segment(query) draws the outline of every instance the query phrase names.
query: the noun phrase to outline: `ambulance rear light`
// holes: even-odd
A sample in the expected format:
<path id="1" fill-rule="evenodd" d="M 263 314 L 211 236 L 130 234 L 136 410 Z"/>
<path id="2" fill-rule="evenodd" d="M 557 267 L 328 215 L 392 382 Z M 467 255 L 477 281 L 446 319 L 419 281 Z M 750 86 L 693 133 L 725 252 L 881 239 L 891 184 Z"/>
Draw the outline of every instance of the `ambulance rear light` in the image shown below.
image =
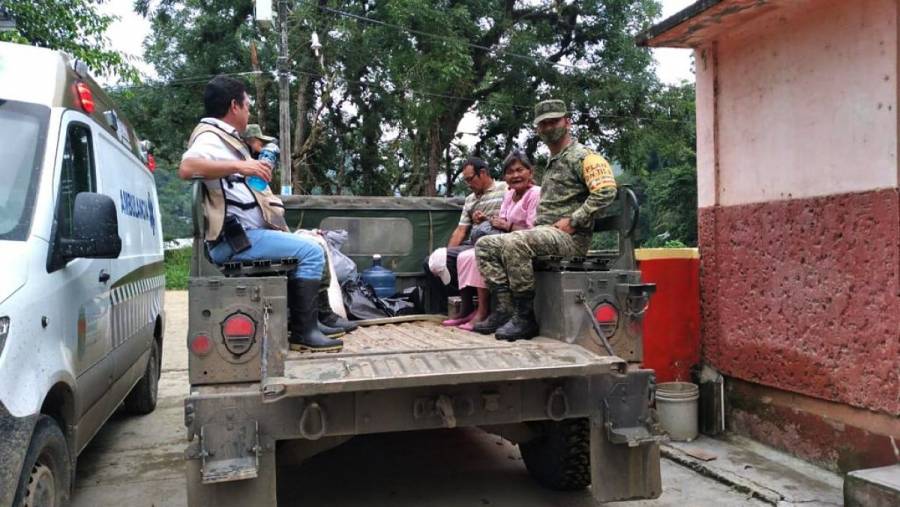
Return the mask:
<path id="1" fill-rule="evenodd" d="M 79 81 L 75 86 L 75 90 L 78 101 L 80 103 L 82 110 L 89 114 L 94 113 L 95 107 L 93 96 L 87 84 Z"/>
<path id="2" fill-rule="evenodd" d="M 153 143 L 148 140 L 143 140 L 138 143 L 141 155 L 148 169 L 152 172 L 154 172 L 157 166 L 155 159 L 151 152 L 153 148 Z"/>

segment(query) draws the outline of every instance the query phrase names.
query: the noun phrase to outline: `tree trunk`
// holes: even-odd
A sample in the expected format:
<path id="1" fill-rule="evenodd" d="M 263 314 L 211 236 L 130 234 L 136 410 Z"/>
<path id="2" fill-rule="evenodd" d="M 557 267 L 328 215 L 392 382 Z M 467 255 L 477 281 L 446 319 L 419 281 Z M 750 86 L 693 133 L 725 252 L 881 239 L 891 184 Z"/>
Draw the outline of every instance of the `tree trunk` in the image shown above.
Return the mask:
<path id="1" fill-rule="evenodd" d="M 425 195 L 432 197 L 436 195 L 436 178 L 441 166 L 441 156 L 444 147 L 441 141 L 440 123 L 435 122 L 429 131 L 429 144 L 428 167 L 427 181 L 425 191 Z"/>
<path id="2" fill-rule="evenodd" d="M 267 116 L 266 112 L 267 100 L 267 85 L 266 76 L 261 73 L 256 44 L 256 41 L 250 41 L 250 54 L 252 69 L 256 72 L 254 81 L 256 90 L 255 98 L 257 123 L 260 125 L 264 132 L 267 131 Z"/>
<path id="3" fill-rule="evenodd" d="M 311 80 L 309 74 L 301 74 L 298 83 L 295 128 L 292 151 L 294 164 L 292 175 L 292 185 L 295 193 L 299 194 L 304 192 L 303 191 L 309 171 L 308 165 L 302 158 L 301 148 L 305 143 L 307 135 L 308 111 L 308 89 L 310 86 Z"/>
<path id="4" fill-rule="evenodd" d="M 454 173 L 452 165 L 451 152 L 451 144 L 448 144 L 444 153 L 445 175 L 446 185 L 445 192 L 445 196 L 450 197 L 452 196 L 453 188 Z"/>

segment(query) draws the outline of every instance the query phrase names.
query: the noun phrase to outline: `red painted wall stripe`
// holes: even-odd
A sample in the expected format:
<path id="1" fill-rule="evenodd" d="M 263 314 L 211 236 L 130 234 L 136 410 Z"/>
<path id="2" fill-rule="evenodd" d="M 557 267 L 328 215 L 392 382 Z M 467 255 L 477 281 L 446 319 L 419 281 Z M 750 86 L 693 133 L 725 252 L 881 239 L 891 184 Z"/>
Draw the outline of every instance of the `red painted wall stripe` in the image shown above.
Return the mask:
<path id="1" fill-rule="evenodd" d="M 774 387 L 900 416 L 900 221 L 900 199 L 897 188 L 877 191 L 736 206 L 700 208 L 698 215 L 701 254 L 701 334 L 704 359 L 728 375 Z"/>

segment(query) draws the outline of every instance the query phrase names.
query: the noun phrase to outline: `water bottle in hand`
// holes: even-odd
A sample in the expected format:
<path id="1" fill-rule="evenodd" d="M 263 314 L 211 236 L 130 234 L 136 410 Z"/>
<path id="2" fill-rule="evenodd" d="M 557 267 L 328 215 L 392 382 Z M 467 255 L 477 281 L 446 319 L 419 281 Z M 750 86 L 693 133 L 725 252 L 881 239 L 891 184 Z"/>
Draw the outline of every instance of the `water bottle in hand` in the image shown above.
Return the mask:
<path id="1" fill-rule="evenodd" d="M 258 160 L 267 164 L 272 169 L 276 168 L 279 152 L 279 148 L 274 142 L 270 142 L 263 147 L 258 156 Z M 264 191 L 268 186 L 268 182 L 257 176 L 252 176 L 247 179 L 247 184 L 254 190 L 260 192 Z"/>
<path id="2" fill-rule="evenodd" d="M 258 192 L 262 192 L 268 187 L 268 183 L 262 178 L 258 176 L 249 176 L 246 180 L 247 185 L 252 189 Z"/>
<path id="3" fill-rule="evenodd" d="M 274 170 L 277 164 L 278 158 L 280 151 L 278 145 L 273 142 L 269 142 L 271 143 L 266 144 L 260 152 L 258 158 L 258 160 L 267 164 Z"/>

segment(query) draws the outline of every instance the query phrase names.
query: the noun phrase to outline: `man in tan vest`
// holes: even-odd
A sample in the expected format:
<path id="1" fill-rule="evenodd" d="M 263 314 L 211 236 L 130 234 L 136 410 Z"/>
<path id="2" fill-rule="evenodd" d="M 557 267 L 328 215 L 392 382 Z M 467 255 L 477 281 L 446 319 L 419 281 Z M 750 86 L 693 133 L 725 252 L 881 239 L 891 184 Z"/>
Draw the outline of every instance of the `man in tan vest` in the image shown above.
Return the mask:
<path id="1" fill-rule="evenodd" d="M 341 340 L 327 338 L 318 328 L 318 294 L 325 265 L 324 251 L 310 238 L 290 233 L 283 218 L 284 208 L 279 198 L 266 187 L 262 191 L 253 190 L 246 180 L 254 176 L 269 182 L 272 171 L 268 164 L 253 159 L 241 135 L 246 129 L 249 117 L 249 98 L 242 82 L 225 76 L 217 76 L 208 83 L 204 92 L 205 116 L 195 128 L 179 168 L 179 177 L 189 180 L 199 177 L 204 179 L 204 210 L 207 226 L 206 243 L 211 259 L 217 263 L 268 259 L 297 258 L 297 268 L 288 276 L 288 302 L 290 313 L 290 346 L 293 351 L 340 351 L 343 344 Z"/>

